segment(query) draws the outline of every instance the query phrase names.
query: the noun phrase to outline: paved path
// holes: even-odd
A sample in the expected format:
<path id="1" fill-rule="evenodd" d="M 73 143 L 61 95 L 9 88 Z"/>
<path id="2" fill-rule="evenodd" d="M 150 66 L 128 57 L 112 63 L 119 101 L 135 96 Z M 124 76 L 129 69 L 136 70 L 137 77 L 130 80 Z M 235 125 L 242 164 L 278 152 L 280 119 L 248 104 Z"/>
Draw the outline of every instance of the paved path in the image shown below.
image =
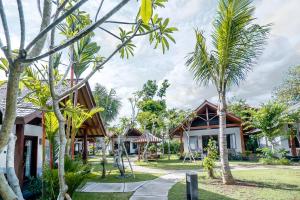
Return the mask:
<path id="1" fill-rule="evenodd" d="M 142 182 L 138 182 L 120 183 L 102 183 L 92 182 L 88 182 L 81 188 L 76 190 L 79 192 L 133 192 L 143 185 L 149 181 L 140 181 Z"/>
<path id="2" fill-rule="evenodd" d="M 185 174 L 183 173 L 174 173 L 165 175 L 151 181 L 149 181 L 137 189 L 131 197 L 130 200 L 168 200 L 168 192 L 172 187 L 175 184 L 179 181 L 183 179 Z"/>

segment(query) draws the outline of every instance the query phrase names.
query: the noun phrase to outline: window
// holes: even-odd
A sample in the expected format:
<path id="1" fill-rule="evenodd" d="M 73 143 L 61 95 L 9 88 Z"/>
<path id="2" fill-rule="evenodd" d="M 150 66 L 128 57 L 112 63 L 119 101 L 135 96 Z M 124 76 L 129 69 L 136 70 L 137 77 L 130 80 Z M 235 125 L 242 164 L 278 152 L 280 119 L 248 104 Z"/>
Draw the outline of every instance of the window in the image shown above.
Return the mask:
<path id="1" fill-rule="evenodd" d="M 133 149 L 136 149 L 137 147 L 137 143 L 133 143 Z"/>
<path id="2" fill-rule="evenodd" d="M 228 134 L 226 135 L 227 143 L 227 148 L 230 149 L 235 149 L 236 147 L 236 141 L 235 134 Z"/>
<path id="3" fill-rule="evenodd" d="M 191 136 L 190 139 L 190 146 L 191 150 L 197 150 L 198 148 L 198 137 L 196 136 Z"/>

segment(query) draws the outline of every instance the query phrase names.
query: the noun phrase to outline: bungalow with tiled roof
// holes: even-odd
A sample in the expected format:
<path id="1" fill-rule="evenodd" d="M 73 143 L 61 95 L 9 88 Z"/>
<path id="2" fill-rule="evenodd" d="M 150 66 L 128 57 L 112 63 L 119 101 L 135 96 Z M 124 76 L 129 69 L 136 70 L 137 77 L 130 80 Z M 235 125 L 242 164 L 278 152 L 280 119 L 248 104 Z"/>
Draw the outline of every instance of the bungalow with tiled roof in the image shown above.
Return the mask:
<path id="1" fill-rule="evenodd" d="M 43 162 L 42 159 L 42 149 L 43 151 L 42 142 L 43 135 L 42 126 L 42 113 L 31 103 L 25 101 L 24 98 L 30 92 L 27 88 L 23 88 L 19 94 L 18 101 L 15 124 L 13 131 L 17 137 L 15 151 L 15 170 L 21 184 L 29 178 L 29 177 L 41 174 Z M 100 137 L 106 134 L 104 126 L 99 113 L 97 113 L 91 118 L 85 121 L 78 133 L 77 138 L 82 141 L 83 153 L 83 157 L 87 157 L 88 138 Z M 90 110 L 96 106 L 89 84 L 87 83 L 78 89 L 78 103 L 86 108 Z M 1 125 L 5 111 L 6 97 L 6 83 L 0 87 L 0 127 Z M 0 168 L 5 171 L 6 167 L 6 150 L 0 153 Z M 56 89 L 61 92 L 65 91 L 70 87 L 67 82 Z M 46 143 L 46 154 L 49 158 L 49 145 L 47 140 Z M 68 96 L 61 99 L 61 102 L 65 102 L 68 98 Z"/>
<path id="2" fill-rule="evenodd" d="M 212 139 L 218 142 L 219 126 L 219 117 L 217 113 L 218 106 L 206 100 L 195 110 L 196 116 L 189 122 L 190 124 L 189 138 L 190 142 L 190 148 L 192 152 L 198 152 L 202 155 L 206 153 L 206 149 L 209 139 Z M 242 123 L 240 118 L 231 113 L 227 113 L 226 118 L 226 130 L 225 130 L 227 141 L 227 147 L 230 153 L 242 153 L 245 149 L 244 145 L 243 130 L 241 124 Z M 179 125 L 174 129 L 170 131 L 170 137 L 179 137 L 182 145 L 181 151 L 188 152 L 188 137 L 186 133 L 189 130 L 186 130 L 187 125 L 188 121 L 186 120 Z"/>

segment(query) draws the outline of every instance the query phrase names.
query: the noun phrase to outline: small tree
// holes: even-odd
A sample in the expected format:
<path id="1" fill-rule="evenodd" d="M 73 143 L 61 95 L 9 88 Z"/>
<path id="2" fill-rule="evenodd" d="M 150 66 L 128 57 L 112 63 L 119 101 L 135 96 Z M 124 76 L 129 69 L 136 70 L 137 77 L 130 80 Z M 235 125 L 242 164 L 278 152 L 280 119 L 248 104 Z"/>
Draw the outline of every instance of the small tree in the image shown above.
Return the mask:
<path id="1" fill-rule="evenodd" d="M 274 93 L 277 100 L 281 102 L 283 102 L 289 105 L 293 105 L 300 102 L 300 65 L 294 67 L 290 67 L 285 79 L 283 81 L 280 85 L 279 87 L 275 88 L 275 89 Z"/>
<path id="2" fill-rule="evenodd" d="M 196 40 L 196 44 L 194 50 L 190 55 L 186 63 L 189 68 L 194 74 L 194 80 L 205 85 L 212 83 L 216 88 L 218 95 L 219 134 L 220 154 L 223 184 L 233 184 L 234 180 L 229 166 L 227 144 L 225 135 L 227 106 L 226 101 L 226 95 L 228 90 L 234 85 L 239 85 L 240 81 L 245 79 L 249 70 L 251 70 L 253 65 L 262 51 L 270 29 L 269 25 L 265 26 L 261 26 L 254 23 L 254 14 L 255 8 L 252 4 L 252 0 L 220 0 L 216 16 L 213 24 L 212 43 L 213 50 L 209 50 L 203 32 L 195 30 Z"/>
<path id="3" fill-rule="evenodd" d="M 284 114 L 286 107 L 284 104 L 270 101 L 262 105 L 261 108 L 257 110 L 255 109 L 251 109 L 251 118 L 252 126 L 258 128 L 261 132 L 261 136 L 263 136 L 267 138 L 267 139 L 271 144 L 272 150 L 274 154 L 274 152 L 275 138 L 281 135 L 284 135 L 284 128 L 286 124 L 287 120 L 287 118 Z M 266 140 L 266 144 L 267 146 L 267 142 Z"/>
<path id="4" fill-rule="evenodd" d="M 209 140 L 208 144 L 206 148 L 207 152 L 207 156 L 204 158 L 203 162 L 203 166 L 205 170 L 207 170 L 209 178 L 215 178 L 214 172 L 215 162 L 217 160 L 218 156 L 217 145 L 215 140 L 209 139 Z"/>

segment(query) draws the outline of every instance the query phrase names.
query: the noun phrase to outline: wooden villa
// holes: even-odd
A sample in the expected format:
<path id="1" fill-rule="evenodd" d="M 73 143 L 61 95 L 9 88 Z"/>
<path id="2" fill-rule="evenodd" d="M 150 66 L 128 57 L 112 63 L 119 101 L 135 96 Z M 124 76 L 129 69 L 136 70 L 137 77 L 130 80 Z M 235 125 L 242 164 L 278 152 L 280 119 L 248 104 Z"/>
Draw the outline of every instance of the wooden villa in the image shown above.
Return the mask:
<path id="1" fill-rule="evenodd" d="M 144 149 L 147 143 L 149 142 L 149 144 L 154 144 L 156 146 L 156 150 L 155 154 L 149 154 L 149 152 L 148 151 L 149 156 L 147 156 L 147 158 L 152 159 L 156 159 L 160 156 L 158 156 L 158 151 L 157 144 L 162 142 L 163 141 L 159 138 L 150 133 L 148 133 L 146 132 L 135 140 L 133 142 L 137 144 L 138 154 L 138 160 L 142 159 L 141 158 L 142 151 L 144 151 Z"/>
<path id="2" fill-rule="evenodd" d="M 137 144 L 133 142 L 142 135 L 142 132 L 139 130 L 135 128 L 130 128 L 126 134 L 125 135 L 123 139 L 124 140 L 124 144 L 128 154 L 137 154 L 138 152 Z M 109 151 L 113 151 L 112 152 L 116 149 L 117 149 L 118 141 L 118 136 L 114 134 L 111 134 L 110 137 L 111 137 L 111 141 L 109 147 Z"/>
<path id="3" fill-rule="evenodd" d="M 206 100 L 194 111 L 196 113 L 196 117 L 189 122 L 186 120 L 184 121 L 169 133 L 171 137 L 179 137 L 181 142 L 181 153 L 188 152 L 188 140 L 186 132 L 187 131 L 188 123 L 190 123 L 189 139 L 190 141 L 190 148 L 192 152 L 198 152 L 202 155 L 207 153 L 205 149 L 207 146 L 209 139 L 212 139 L 218 142 L 219 124 L 219 117 L 217 113 L 218 106 Z M 243 153 L 245 150 L 243 131 L 241 123 L 241 119 L 231 113 L 227 113 L 226 118 L 226 130 L 227 147 L 230 153 Z"/>
<path id="4" fill-rule="evenodd" d="M 33 104 L 24 101 L 24 97 L 31 91 L 25 88 L 20 92 L 19 97 L 20 101 L 17 106 L 17 111 L 15 123 L 14 132 L 17 136 L 15 152 L 15 169 L 21 185 L 30 177 L 38 175 L 42 173 L 43 159 L 42 160 L 43 142 L 43 136 L 42 119 L 42 115 L 41 111 L 37 110 Z M 91 118 L 85 121 L 76 137 L 82 142 L 82 158 L 87 159 L 88 153 L 88 142 L 89 138 L 100 137 L 106 135 L 105 129 L 99 113 L 97 113 Z M 96 106 L 91 89 L 88 82 L 78 89 L 78 103 L 89 110 Z M 6 95 L 6 86 L 5 84 L 0 87 L 0 124 L 2 124 L 2 118 L 5 111 Z M 0 168 L 5 171 L 6 167 L 6 151 L 3 151 L 0 155 Z M 49 143 L 46 138 L 45 144 L 46 154 L 46 162 L 49 162 L 50 153 Z M 67 84 L 62 85 L 57 89 L 60 93 L 71 87 Z M 68 96 L 61 99 L 61 102 L 65 102 L 68 98 Z"/>

